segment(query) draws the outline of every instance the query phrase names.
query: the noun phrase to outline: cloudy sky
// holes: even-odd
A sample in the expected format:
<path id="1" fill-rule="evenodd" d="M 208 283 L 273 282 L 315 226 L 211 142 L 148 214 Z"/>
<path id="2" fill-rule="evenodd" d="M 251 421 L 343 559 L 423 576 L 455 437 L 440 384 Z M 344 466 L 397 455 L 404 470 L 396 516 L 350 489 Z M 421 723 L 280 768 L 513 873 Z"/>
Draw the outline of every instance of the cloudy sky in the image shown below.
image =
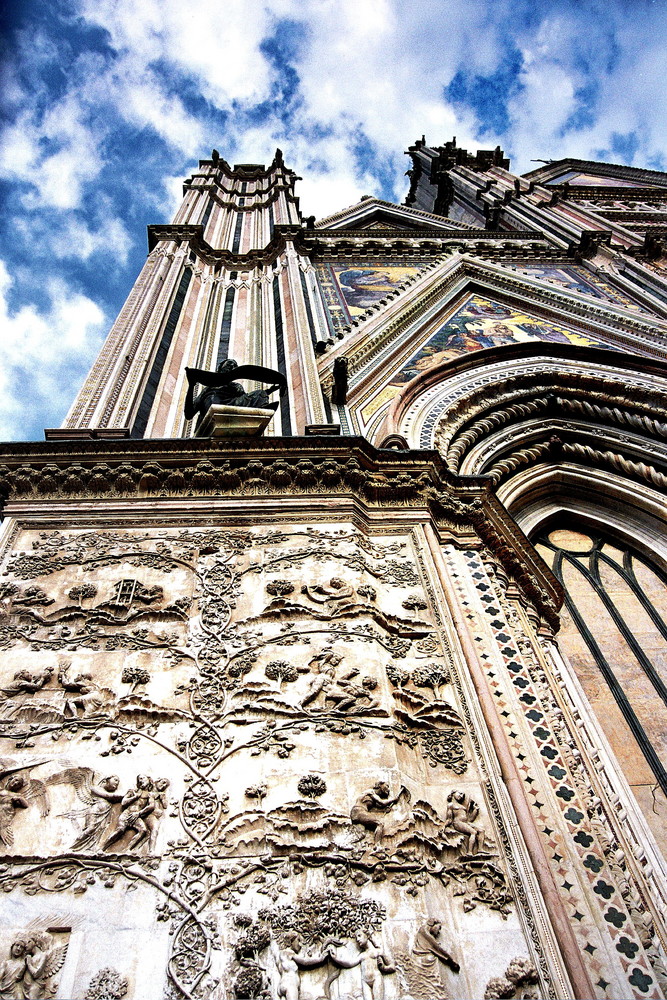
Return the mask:
<path id="1" fill-rule="evenodd" d="M 0 182 L 4 194 L 0 254 L 0 440 L 42 438 L 44 426 L 58 426 L 146 257 L 146 224 L 169 221 L 179 201 L 182 180 L 214 146 L 231 162 L 268 162 L 279 144 L 289 165 L 305 178 L 299 188 L 304 213 L 321 216 L 370 194 L 401 202 L 406 192 L 407 146 L 423 133 L 436 146 L 454 136 L 471 148 L 502 145 L 519 173 L 532 168 L 531 160 L 572 155 L 667 170 L 667 117 L 665 107 L 667 0 L 51 0 L 13 1 L 2 27 L 3 136 L 0 146 Z"/>

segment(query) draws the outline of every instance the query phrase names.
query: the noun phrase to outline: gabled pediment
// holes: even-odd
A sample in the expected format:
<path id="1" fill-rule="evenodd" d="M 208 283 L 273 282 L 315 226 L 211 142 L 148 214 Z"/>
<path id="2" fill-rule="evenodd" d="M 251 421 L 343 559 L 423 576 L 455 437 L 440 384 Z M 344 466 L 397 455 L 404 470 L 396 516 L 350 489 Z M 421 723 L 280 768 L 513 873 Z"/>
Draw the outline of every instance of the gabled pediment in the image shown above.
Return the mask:
<path id="1" fill-rule="evenodd" d="M 329 230 L 367 230 L 382 231 L 403 230 L 416 232 L 435 229 L 447 231 L 458 231 L 465 230 L 469 227 L 433 214 L 393 204 L 374 197 L 366 197 L 356 204 L 317 222 L 315 228 Z"/>
<path id="2" fill-rule="evenodd" d="M 667 322 L 639 310 L 636 305 L 613 298 L 615 288 L 601 289 L 580 279 L 573 266 L 561 265 L 562 274 L 550 274 L 544 266 L 528 268 L 529 274 L 467 255 L 456 255 L 434 267 L 419 270 L 392 295 L 359 315 L 339 342 L 320 361 L 325 384 L 336 357 L 346 356 L 349 367 L 349 405 L 357 412 L 360 426 L 367 429 L 399 394 L 415 379 L 434 368 L 442 369 L 469 353 L 540 342 L 648 356 L 656 355 L 667 333 Z"/>
<path id="3" fill-rule="evenodd" d="M 667 173 L 657 171 L 614 164 L 569 158 L 554 160 L 523 175 L 525 179 L 544 185 L 555 186 L 567 183 L 572 187 L 620 187 L 624 188 L 647 187 L 667 188 Z"/>

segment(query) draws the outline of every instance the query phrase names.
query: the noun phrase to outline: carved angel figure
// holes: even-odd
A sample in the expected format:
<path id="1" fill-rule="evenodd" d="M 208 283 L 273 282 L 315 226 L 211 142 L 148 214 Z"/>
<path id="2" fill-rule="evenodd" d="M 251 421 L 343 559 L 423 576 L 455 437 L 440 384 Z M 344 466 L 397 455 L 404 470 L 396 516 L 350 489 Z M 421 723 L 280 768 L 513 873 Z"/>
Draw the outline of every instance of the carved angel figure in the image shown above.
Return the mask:
<path id="1" fill-rule="evenodd" d="M 11 945 L 9 958 L 0 964 L 0 1000 L 40 1000 L 52 994 L 49 981 L 60 971 L 66 958 L 68 943 L 56 945 L 51 934 L 45 931 L 37 931 L 21 934 Z"/>
<path id="2" fill-rule="evenodd" d="M 0 758 L 0 843 L 8 847 L 14 846 L 14 835 L 12 827 L 17 809 L 26 809 L 34 802 L 38 807 L 41 819 L 49 814 L 49 804 L 46 786 L 43 781 L 31 777 L 29 773 L 30 768 L 46 762 L 42 760 L 20 763 L 11 758 Z"/>
<path id="3" fill-rule="evenodd" d="M 96 780 L 94 771 L 87 767 L 70 767 L 47 778 L 47 785 L 71 784 L 77 796 L 84 804 L 85 808 L 70 811 L 66 815 L 76 824 L 81 826 L 81 832 L 72 845 L 72 850 L 91 850 L 98 846 L 111 822 L 114 805 L 121 802 L 123 795 L 117 791 L 120 783 L 118 776 L 112 775 Z"/>

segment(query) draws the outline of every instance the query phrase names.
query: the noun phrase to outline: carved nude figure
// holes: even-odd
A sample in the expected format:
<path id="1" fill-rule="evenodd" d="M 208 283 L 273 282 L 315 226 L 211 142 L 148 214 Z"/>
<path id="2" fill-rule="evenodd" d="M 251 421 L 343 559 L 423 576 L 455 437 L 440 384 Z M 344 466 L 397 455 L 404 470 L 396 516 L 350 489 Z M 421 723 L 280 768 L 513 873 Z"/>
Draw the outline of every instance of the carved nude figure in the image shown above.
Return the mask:
<path id="1" fill-rule="evenodd" d="M 155 803 L 153 792 L 153 782 L 150 777 L 143 775 L 138 775 L 136 788 L 126 792 L 121 801 L 121 810 L 116 822 L 115 828 L 106 838 L 102 846 L 105 850 L 122 838 L 130 830 L 135 831 L 135 836 L 130 840 L 127 850 L 132 851 L 150 837 L 150 830 L 145 818 L 154 811 Z"/>
<path id="2" fill-rule="evenodd" d="M 383 976 L 393 973 L 397 970 L 380 949 L 372 937 L 359 929 L 354 936 L 354 940 L 359 952 L 358 956 L 351 960 L 340 958 L 336 955 L 331 956 L 333 962 L 341 969 L 348 969 L 360 967 L 362 984 L 362 992 L 363 1000 L 383 1000 L 384 992 Z"/>
<path id="3" fill-rule="evenodd" d="M 287 1000 L 299 1000 L 300 994 L 300 970 L 306 968 L 315 968 L 327 962 L 329 957 L 329 950 L 323 950 L 315 955 L 311 955 L 302 951 L 303 943 L 300 935 L 296 932 L 290 931 L 284 936 L 285 944 L 281 950 L 273 940 L 271 944 L 271 949 L 280 977 L 278 988 L 278 997 Z"/>
<path id="4" fill-rule="evenodd" d="M 153 797 L 153 810 L 145 815 L 145 822 L 149 830 L 149 852 L 154 853 L 156 844 L 158 827 L 161 818 L 168 806 L 167 790 L 170 783 L 168 779 L 164 778 L 160 778 L 155 781 Z"/>
<path id="5" fill-rule="evenodd" d="M 373 788 L 362 795 L 353 806 L 350 813 L 351 823 L 361 825 L 373 832 L 373 838 L 375 842 L 380 841 L 387 831 L 388 823 L 384 816 L 403 799 L 408 803 L 410 799 L 410 792 L 403 785 L 395 797 L 391 798 L 389 784 L 380 780 Z"/>
<path id="6" fill-rule="evenodd" d="M 454 790 L 448 795 L 445 822 L 445 826 L 454 830 L 467 838 L 467 850 L 468 854 L 474 854 L 483 849 L 485 838 L 485 832 L 482 826 L 478 821 L 479 809 L 475 802 L 465 792 L 458 790 Z"/>
<path id="7" fill-rule="evenodd" d="M 342 614 L 348 608 L 353 606 L 357 603 L 354 588 L 341 579 L 334 577 L 326 584 L 302 585 L 302 591 L 312 602 L 326 606 L 326 611 L 333 615 Z"/>
<path id="8" fill-rule="evenodd" d="M 329 687 L 325 696 L 325 703 L 331 703 L 330 707 L 335 711 L 340 712 L 370 708 L 375 706 L 375 701 L 369 693 L 376 686 L 376 682 L 371 678 L 364 678 L 360 684 L 356 680 L 360 672 L 355 668 L 339 680 L 336 684 Z"/>

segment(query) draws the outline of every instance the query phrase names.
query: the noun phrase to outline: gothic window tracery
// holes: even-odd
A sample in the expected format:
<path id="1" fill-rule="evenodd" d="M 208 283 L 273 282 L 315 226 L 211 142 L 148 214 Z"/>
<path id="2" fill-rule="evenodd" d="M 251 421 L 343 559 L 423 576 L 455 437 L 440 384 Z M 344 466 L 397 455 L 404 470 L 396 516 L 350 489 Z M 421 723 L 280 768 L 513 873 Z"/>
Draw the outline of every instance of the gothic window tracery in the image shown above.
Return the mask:
<path id="1" fill-rule="evenodd" d="M 655 802 L 667 794 L 667 572 L 626 543 L 570 519 L 553 524 L 534 539 L 537 548 L 565 589 L 565 602 L 559 643 L 571 662 L 636 795 L 655 812 Z"/>

